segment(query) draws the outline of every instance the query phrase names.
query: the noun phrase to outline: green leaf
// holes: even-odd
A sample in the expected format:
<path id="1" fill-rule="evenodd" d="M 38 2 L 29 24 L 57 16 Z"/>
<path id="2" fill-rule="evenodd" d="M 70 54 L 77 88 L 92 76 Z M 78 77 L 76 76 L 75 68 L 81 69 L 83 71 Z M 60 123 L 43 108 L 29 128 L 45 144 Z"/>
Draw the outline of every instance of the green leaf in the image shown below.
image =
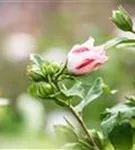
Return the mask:
<path id="1" fill-rule="evenodd" d="M 84 98 L 84 88 L 82 86 L 82 82 L 78 81 L 71 87 L 73 88 L 68 89 L 64 88 L 60 90 L 68 97 L 77 96 L 81 98 Z"/>
<path id="2" fill-rule="evenodd" d="M 133 96 L 126 96 L 126 100 L 127 99 L 125 103 L 127 104 L 125 105 L 131 105 L 129 106 L 135 107 L 135 96 L 131 95 Z"/>
<path id="3" fill-rule="evenodd" d="M 94 148 L 92 144 L 93 143 L 89 143 L 91 142 L 85 137 L 78 139 L 79 144 L 80 142 L 81 150 L 94 150 Z"/>
<path id="4" fill-rule="evenodd" d="M 77 143 L 68 143 L 61 147 L 60 149 L 65 150 L 63 149 L 68 150 L 82 150 L 81 145 L 80 144 L 76 142 Z"/>
<path id="5" fill-rule="evenodd" d="M 65 143 L 64 142 L 68 144 L 66 144 L 60 148 L 64 149 L 69 149 L 67 150 L 74 148 L 72 149 L 80 150 L 78 149 L 83 150 L 93 150 L 93 148 L 92 144 L 84 134 L 85 133 L 79 132 L 81 131 L 73 127 L 69 121 L 68 122 L 66 118 L 66 122 L 67 122 L 69 126 L 59 125 L 55 126 L 55 131 L 56 137 L 57 139 L 57 135 L 59 140 L 60 138 L 61 142 Z"/>
<path id="6" fill-rule="evenodd" d="M 93 85 L 90 89 L 87 95 L 75 108 L 76 111 L 78 112 L 82 112 L 82 111 L 84 108 L 85 107 L 92 102 L 102 94 L 104 90 L 104 83 L 102 79 L 102 77 L 101 79 L 100 77 L 96 79 Z"/>
<path id="7" fill-rule="evenodd" d="M 76 142 L 68 143 L 61 147 L 62 150 L 64 149 L 71 150 L 94 150 L 93 146 L 90 145 L 89 141 L 88 141 L 85 139 L 80 139 Z"/>
<path id="8" fill-rule="evenodd" d="M 55 135 L 59 137 L 59 139 L 62 139 L 63 141 L 70 142 L 76 142 L 78 138 L 77 134 L 75 133 L 75 129 L 74 129 L 69 126 L 61 125 L 57 125 L 53 128 L 55 128 Z"/>
<path id="9" fill-rule="evenodd" d="M 111 143 L 109 139 L 105 139 L 105 144 L 103 150 L 115 150 L 113 145 Z"/>
<path id="10" fill-rule="evenodd" d="M 31 54 L 30 56 L 30 60 L 35 64 L 39 66 L 43 63 L 45 62 L 43 58 L 39 55 L 35 54 Z"/>
<path id="11" fill-rule="evenodd" d="M 120 125 L 117 125 L 109 134 L 109 138 L 111 142 L 116 149 L 123 150 L 130 150 L 132 148 L 133 144 L 133 129 L 129 123 L 125 122 Z"/>
<path id="12" fill-rule="evenodd" d="M 105 93 L 107 93 L 112 94 L 112 95 L 117 93 L 119 91 L 115 90 L 111 90 L 111 89 L 108 85 L 104 84 L 104 88 L 103 88 Z"/>
<path id="13" fill-rule="evenodd" d="M 101 129 L 102 129 L 105 136 L 109 136 L 107 135 L 118 125 L 122 124 L 124 122 L 130 122 L 130 121 L 134 116 L 135 118 L 135 106 L 133 100 L 129 100 L 127 101 L 123 104 L 118 104 L 112 108 L 108 109 L 106 109 L 103 115 L 103 121 L 101 123 Z"/>
<path id="14" fill-rule="evenodd" d="M 123 104 L 119 104 L 114 107 L 110 109 L 106 109 L 106 110 L 103 117 L 104 118 L 101 124 L 101 129 L 102 129 L 105 136 L 108 137 L 111 142 L 116 149 L 123 150 L 130 150 L 133 145 L 132 141 L 133 139 L 133 129 L 131 124 L 131 120 L 135 115 L 135 101 L 132 100 L 134 99 L 129 99 Z"/>
<path id="15" fill-rule="evenodd" d="M 103 133 L 101 133 L 98 131 L 94 129 L 90 129 L 92 130 L 89 130 L 90 134 L 93 138 L 97 145 L 100 149 L 104 149 L 103 148 L 105 144 L 105 140 L 102 134 Z"/>

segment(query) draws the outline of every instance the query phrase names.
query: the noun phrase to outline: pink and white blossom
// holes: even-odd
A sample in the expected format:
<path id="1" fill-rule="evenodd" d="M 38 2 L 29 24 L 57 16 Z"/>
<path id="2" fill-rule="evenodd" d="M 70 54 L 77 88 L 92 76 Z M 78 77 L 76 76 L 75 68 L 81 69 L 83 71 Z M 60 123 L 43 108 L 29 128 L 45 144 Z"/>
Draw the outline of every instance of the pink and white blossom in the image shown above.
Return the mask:
<path id="1" fill-rule="evenodd" d="M 68 55 L 68 61 L 67 65 L 68 71 L 74 74 L 79 75 L 85 74 L 97 69 L 104 64 L 105 60 L 106 62 L 108 58 L 105 54 L 104 45 L 98 46 L 94 46 L 94 41 L 95 41 L 93 37 L 90 37 L 86 42 L 80 45 L 75 45 L 71 50 Z"/>

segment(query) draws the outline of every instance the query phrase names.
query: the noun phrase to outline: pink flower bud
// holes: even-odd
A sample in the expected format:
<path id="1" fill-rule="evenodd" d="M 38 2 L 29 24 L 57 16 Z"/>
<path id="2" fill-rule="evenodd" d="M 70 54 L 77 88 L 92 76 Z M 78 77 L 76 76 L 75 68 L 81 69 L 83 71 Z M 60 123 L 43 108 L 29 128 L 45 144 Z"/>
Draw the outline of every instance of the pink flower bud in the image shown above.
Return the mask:
<path id="1" fill-rule="evenodd" d="M 97 69 L 109 58 L 105 55 L 104 46 L 104 45 L 94 47 L 94 39 L 95 38 L 91 37 L 86 42 L 81 45 L 75 45 L 71 50 L 68 55 L 68 63 L 67 65 L 68 71 L 74 74 L 79 75 L 85 74 Z"/>

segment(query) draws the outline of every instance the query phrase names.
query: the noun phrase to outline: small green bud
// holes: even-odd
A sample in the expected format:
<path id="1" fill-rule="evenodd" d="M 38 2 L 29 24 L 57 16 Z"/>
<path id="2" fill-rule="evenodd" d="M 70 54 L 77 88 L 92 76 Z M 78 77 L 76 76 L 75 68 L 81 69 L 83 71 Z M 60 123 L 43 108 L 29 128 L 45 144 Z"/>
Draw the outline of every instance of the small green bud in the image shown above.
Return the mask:
<path id="1" fill-rule="evenodd" d="M 48 73 L 51 75 L 55 74 L 60 68 L 60 64 L 56 63 L 57 62 L 52 62 L 48 67 Z"/>
<path id="2" fill-rule="evenodd" d="M 50 75 L 54 75 L 60 68 L 60 64 L 59 64 L 55 62 L 50 62 L 52 63 L 43 63 L 41 66 L 41 70 L 44 75 L 45 76 Z"/>
<path id="3" fill-rule="evenodd" d="M 27 74 L 29 77 L 31 79 L 35 81 L 41 81 L 43 79 L 43 75 L 41 71 L 40 67 L 34 64 L 27 67 Z"/>
<path id="4" fill-rule="evenodd" d="M 112 19 L 111 17 L 112 22 L 114 22 L 118 28 L 119 28 L 124 31 L 132 31 L 133 29 L 133 23 L 131 18 L 127 12 L 120 6 L 118 9 L 119 10 L 114 10 L 112 13 Z"/>
<path id="5" fill-rule="evenodd" d="M 47 63 L 43 63 L 41 66 L 41 71 L 45 77 L 47 77 L 48 71 L 47 72 L 48 68 L 48 64 Z"/>
<path id="6" fill-rule="evenodd" d="M 53 62 L 52 61 L 51 66 L 56 73 L 60 68 L 61 67 L 60 64 L 56 63 L 57 62 Z"/>
<path id="7" fill-rule="evenodd" d="M 47 69 L 49 70 L 47 70 L 49 75 L 53 75 L 55 72 L 55 71 L 51 65 L 49 65 Z"/>
<path id="8" fill-rule="evenodd" d="M 29 87 L 28 91 L 31 95 L 36 97 L 43 98 L 43 99 L 54 93 L 54 90 L 51 84 L 44 82 L 37 82 L 39 83 L 34 83 Z"/>

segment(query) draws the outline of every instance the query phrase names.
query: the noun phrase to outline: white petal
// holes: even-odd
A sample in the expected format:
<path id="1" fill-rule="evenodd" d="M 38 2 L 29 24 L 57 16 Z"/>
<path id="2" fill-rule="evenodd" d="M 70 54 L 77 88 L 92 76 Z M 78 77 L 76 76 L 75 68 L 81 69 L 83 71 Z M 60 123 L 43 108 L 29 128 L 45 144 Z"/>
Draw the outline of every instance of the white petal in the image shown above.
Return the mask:
<path id="1" fill-rule="evenodd" d="M 86 42 L 82 44 L 82 46 L 87 47 L 89 49 L 93 47 L 94 45 L 95 39 L 93 37 L 89 37 L 89 38 Z"/>

